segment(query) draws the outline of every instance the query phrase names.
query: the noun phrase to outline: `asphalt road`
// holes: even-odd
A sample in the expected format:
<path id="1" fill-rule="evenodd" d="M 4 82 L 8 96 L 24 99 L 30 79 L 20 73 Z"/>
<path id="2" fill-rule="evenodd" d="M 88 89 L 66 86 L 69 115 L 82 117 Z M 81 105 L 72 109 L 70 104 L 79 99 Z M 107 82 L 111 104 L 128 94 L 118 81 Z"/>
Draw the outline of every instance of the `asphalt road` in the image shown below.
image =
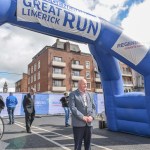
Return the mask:
<path id="1" fill-rule="evenodd" d="M 36 117 L 32 127 L 32 133 L 30 134 L 25 131 L 24 117 L 16 117 L 15 122 L 16 123 L 12 125 L 8 125 L 8 121 L 7 118 L 4 118 L 5 126 L 5 132 L 3 137 L 0 142 L 0 150 L 6 150 L 4 149 L 11 150 L 15 149 L 22 150 L 73 150 L 74 144 L 72 132 L 72 127 L 64 127 L 64 116 L 43 116 L 41 117 Z M 107 129 L 99 129 L 98 125 L 98 121 L 94 121 L 94 127 L 92 141 L 92 150 L 150 150 L 150 138 L 147 138 L 128 134 L 108 131 Z"/>

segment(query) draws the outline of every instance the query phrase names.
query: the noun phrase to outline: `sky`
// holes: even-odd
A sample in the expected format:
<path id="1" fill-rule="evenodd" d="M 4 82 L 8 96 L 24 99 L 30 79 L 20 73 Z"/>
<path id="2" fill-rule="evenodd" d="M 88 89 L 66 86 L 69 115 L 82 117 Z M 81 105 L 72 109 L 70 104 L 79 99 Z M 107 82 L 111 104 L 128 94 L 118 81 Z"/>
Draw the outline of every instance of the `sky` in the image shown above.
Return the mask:
<path id="1" fill-rule="evenodd" d="M 9 88 L 9 92 L 14 91 L 15 87 L 15 82 L 22 78 L 22 73 L 27 73 L 27 68 L 28 64 L 32 61 L 33 56 L 35 56 L 43 47 L 47 46 L 51 46 L 56 40 L 56 38 L 49 36 L 37 33 L 17 27 L 11 25 L 6 23 L 0 27 L 0 93 L 5 81 L 7 82 Z M 73 0 L 61 0 L 74 7 L 79 9 L 93 14 L 99 17 L 103 18 L 116 26 L 120 27 L 132 38 L 142 42 L 147 45 L 150 45 L 150 23 L 149 18 L 150 10 L 149 8 L 150 4 L 150 0 L 79 0 L 81 1 Z M 82 52 L 89 53 L 88 45 L 78 43 Z"/>

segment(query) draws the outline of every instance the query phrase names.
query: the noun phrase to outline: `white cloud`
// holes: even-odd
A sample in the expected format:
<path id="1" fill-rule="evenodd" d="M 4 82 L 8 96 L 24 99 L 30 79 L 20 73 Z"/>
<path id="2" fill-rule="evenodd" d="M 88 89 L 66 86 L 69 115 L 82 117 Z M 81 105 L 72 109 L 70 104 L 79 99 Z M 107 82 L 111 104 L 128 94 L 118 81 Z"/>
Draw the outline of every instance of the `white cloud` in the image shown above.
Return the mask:
<path id="1" fill-rule="evenodd" d="M 17 73 L 22 74 L 24 71 L 26 74 L 27 70 L 27 66 L 32 60 L 33 56 L 37 54 L 43 47 L 47 45 L 49 46 L 53 44 L 55 40 L 55 38 L 45 35 L 22 29 L 18 27 L 12 26 L 8 24 L 7 24 L 0 26 L 0 52 L 1 50 L 0 59 L 0 88 L 2 87 L 5 81 L 7 81 L 9 87 L 14 87 L 14 83 L 18 80 L 22 78 L 22 76 L 20 75 L 1 73 L 2 72 Z"/>
<path id="2" fill-rule="evenodd" d="M 149 16 L 150 12 L 149 5 L 150 7 L 150 2 L 149 0 L 145 0 L 142 4 L 138 5 L 133 5 L 129 13 L 127 18 L 125 18 L 122 22 L 122 26 L 127 34 L 134 39 L 138 40 L 139 41 L 140 41 L 145 44 L 150 45 L 150 25 Z"/>
<path id="3" fill-rule="evenodd" d="M 108 21 L 109 21 L 116 17 L 117 13 L 121 10 L 127 9 L 125 8 L 127 7 L 123 7 L 123 5 L 126 0 L 112 0 L 114 1 L 106 0 L 82 0 L 78 1 L 78 4 L 76 0 L 67 0 L 67 2 L 68 4 L 73 6 L 74 7 L 84 11 L 89 12 L 107 20 Z"/>

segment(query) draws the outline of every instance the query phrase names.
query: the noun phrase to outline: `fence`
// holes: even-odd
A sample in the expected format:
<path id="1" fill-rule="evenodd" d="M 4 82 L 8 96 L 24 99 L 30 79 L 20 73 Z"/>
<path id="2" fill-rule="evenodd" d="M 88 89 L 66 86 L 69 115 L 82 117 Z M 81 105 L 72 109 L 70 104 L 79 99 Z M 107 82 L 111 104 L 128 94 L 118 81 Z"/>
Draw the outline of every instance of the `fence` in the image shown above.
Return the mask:
<path id="1" fill-rule="evenodd" d="M 60 94 L 36 94 L 35 97 L 35 106 L 36 114 L 43 115 L 52 114 L 50 115 L 64 114 L 64 108 L 63 110 L 60 100 L 60 98 L 64 95 Z M 92 98 L 93 97 L 95 105 L 96 105 L 96 113 L 99 114 L 103 112 L 104 110 L 104 101 L 103 94 L 91 93 Z M 13 95 L 17 97 L 18 101 L 18 105 L 16 107 L 15 111 L 15 115 L 24 115 L 24 113 L 22 103 L 23 99 L 25 94 L 19 93 L 14 93 Z M 9 93 L 0 93 L 4 100 L 5 103 L 7 96 L 9 96 Z M 8 116 L 7 110 L 6 106 L 5 109 L 1 112 L 1 116 Z"/>

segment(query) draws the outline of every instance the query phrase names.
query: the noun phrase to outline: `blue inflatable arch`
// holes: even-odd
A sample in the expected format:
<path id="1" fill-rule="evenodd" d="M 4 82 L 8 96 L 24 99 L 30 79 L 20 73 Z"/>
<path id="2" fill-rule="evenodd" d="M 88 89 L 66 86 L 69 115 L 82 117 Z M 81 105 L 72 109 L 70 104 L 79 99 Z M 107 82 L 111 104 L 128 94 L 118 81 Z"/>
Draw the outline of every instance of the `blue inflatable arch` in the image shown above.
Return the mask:
<path id="1" fill-rule="evenodd" d="M 105 100 L 106 113 L 107 117 L 108 129 L 114 131 L 118 131 L 130 133 L 140 135 L 146 136 L 150 136 L 150 68 L 149 66 L 150 62 L 150 51 L 140 43 L 128 37 L 124 33 L 121 29 L 114 26 L 108 22 L 103 19 L 82 11 L 78 9 L 72 7 L 66 4 L 56 0 L 0 0 L 0 25 L 7 23 L 23 28 L 44 34 L 85 43 L 88 43 L 90 51 L 96 61 L 98 66 L 103 88 Z M 121 61 L 129 66 L 144 76 L 145 88 L 145 93 L 137 93 L 139 92 L 125 94 L 123 88 L 123 84 L 122 77 L 117 59 Z"/>

